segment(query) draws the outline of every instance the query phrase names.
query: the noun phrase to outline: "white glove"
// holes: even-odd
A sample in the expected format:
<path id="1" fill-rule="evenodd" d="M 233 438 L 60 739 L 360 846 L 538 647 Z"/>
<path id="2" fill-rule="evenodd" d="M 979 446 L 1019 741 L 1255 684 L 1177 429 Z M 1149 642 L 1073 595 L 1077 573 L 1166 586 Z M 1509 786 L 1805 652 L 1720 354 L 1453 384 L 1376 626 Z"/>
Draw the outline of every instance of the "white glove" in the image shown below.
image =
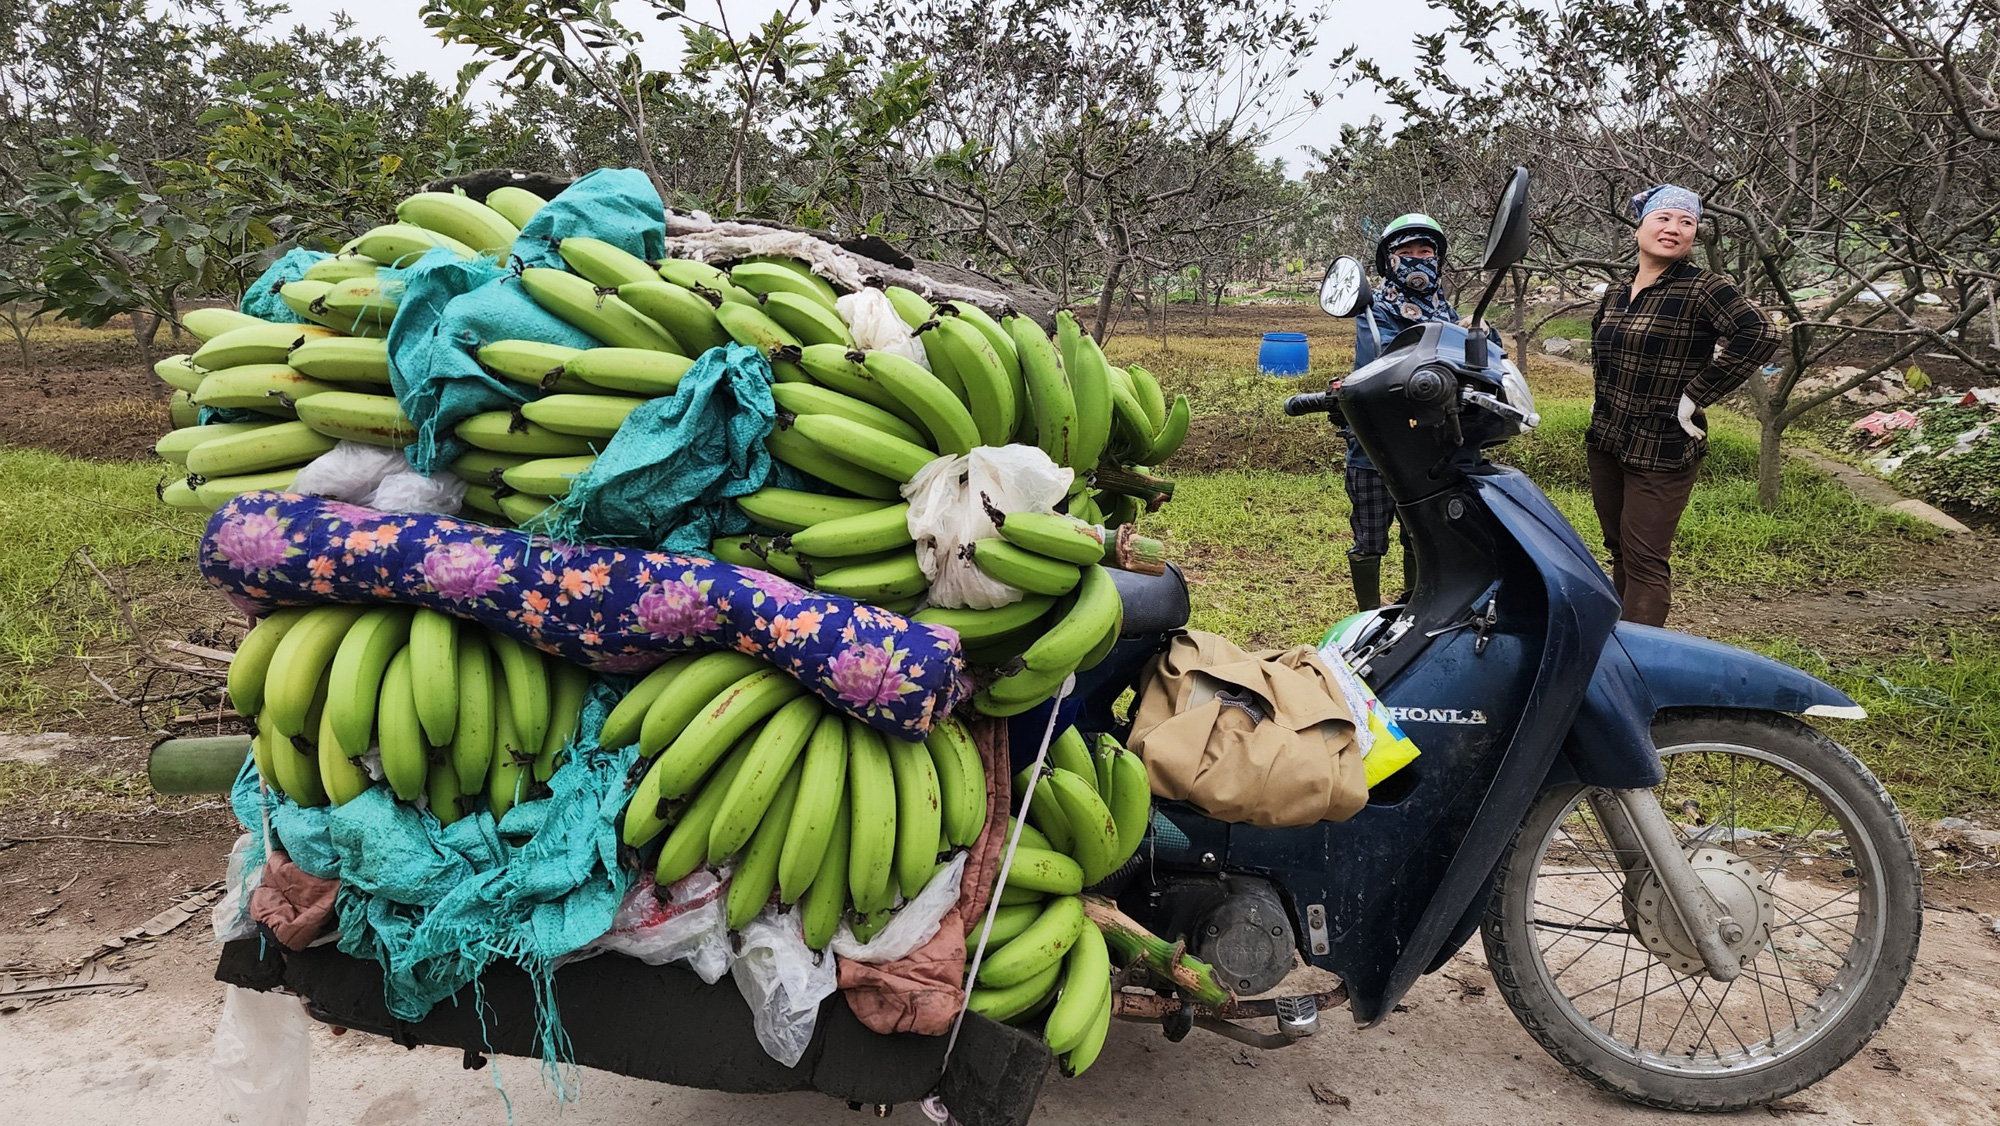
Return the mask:
<path id="1" fill-rule="evenodd" d="M 1696 403 L 1684 393 L 1680 398 L 1677 417 L 1682 429 L 1691 437 L 1697 439 L 1705 438 L 1705 431 L 1693 423 L 1693 416 L 1699 409 Z"/>

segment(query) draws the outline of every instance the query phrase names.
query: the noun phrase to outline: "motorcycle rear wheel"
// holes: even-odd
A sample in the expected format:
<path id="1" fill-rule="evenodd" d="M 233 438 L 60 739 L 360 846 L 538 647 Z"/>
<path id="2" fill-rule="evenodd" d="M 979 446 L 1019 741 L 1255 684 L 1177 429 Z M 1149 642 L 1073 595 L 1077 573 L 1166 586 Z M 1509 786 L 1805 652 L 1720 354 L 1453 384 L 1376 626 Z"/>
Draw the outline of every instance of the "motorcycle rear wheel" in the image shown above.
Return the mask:
<path id="1" fill-rule="evenodd" d="M 1689 709 L 1664 716 L 1653 729 L 1667 775 L 1656 791 L 1684 846 L 1706 858 L 1719 879 L 1750 872 L 1768 894 L 1770 935 L 1737 980 L 1727 983 L 1677 970 L 1655 953 L 1668 941 L 1640 903 L 1645 882 L 1626 877 L 1626 865 L 1644 862 L 1610 847 L 1581 785 L 1551 790 L 1531 809 L 1499 870 L 1483 928 L 1485 950 L 1499 989 L 1527 1031 L 1564 1066 L 1601 1089 L 1650 1106 L 1680 1111 L 1730 1112 L 1779 1100 L 1816 1083 L 1855 1055 L 1889 1017 L 1913 969 L 1921 924 L 1920 869 L 1907 827 L 1881 784 L 1849 751 L 1802 721 L 1773 713 Z"/>

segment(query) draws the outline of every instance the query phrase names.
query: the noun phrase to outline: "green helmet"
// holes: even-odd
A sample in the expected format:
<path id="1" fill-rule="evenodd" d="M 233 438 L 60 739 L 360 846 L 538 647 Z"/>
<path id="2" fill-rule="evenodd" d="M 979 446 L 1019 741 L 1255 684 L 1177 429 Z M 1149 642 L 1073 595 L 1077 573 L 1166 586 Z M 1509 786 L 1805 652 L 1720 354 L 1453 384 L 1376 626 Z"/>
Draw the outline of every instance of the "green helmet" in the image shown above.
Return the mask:
<path id="1" fill-rule="evenodd" d="M 1426 237 L 1433 242 L 1439 257 L 1444 258 L 1447 244 L 1445 233 L 1440 225 L 1428 215 L 1421 213 L 1409 213 L 1397 217 L 1386 226 L 1378 240 L 1375 251 L 1375 263 L 1378 275 L 1386 275 L 1388 271 L 1388 258 L 1392 244 L 1406 240 L 1413 235 Z"/>

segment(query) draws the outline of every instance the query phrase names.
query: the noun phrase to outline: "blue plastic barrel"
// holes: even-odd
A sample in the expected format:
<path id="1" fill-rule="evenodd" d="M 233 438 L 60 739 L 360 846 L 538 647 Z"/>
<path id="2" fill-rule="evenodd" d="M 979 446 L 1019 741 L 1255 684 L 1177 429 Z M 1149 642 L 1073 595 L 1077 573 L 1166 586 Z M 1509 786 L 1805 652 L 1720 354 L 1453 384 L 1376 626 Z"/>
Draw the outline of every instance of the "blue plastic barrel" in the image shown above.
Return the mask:
<path id="1" fill-rule="evenodd" d="M 1263 335 L 1259 356 L 1259 370 L 1269 376 L 1294 377 L 1302 375 L 1308 370 L 1309 354 L 1306 334 L 1297 332 L 1270 332 Z"/>

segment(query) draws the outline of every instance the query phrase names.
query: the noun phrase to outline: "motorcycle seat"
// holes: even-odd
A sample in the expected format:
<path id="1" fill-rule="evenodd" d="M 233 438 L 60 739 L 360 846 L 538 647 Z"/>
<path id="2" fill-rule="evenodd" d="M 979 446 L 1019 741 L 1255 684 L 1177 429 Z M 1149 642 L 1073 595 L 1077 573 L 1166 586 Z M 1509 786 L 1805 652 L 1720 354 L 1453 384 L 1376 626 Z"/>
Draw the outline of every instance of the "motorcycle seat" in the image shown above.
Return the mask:
<path id="1" fill-rule="evenodd" d="M 1179 567 L 1170 563 L 1165 573 L 1155 576 L 1115 569 L 1109 571 L 1122 600 L 1124 608 L 1123 635 L 1161 634 L 1184 627 L 1189 621 L 1191 609 L 1188 587 Z"/>

